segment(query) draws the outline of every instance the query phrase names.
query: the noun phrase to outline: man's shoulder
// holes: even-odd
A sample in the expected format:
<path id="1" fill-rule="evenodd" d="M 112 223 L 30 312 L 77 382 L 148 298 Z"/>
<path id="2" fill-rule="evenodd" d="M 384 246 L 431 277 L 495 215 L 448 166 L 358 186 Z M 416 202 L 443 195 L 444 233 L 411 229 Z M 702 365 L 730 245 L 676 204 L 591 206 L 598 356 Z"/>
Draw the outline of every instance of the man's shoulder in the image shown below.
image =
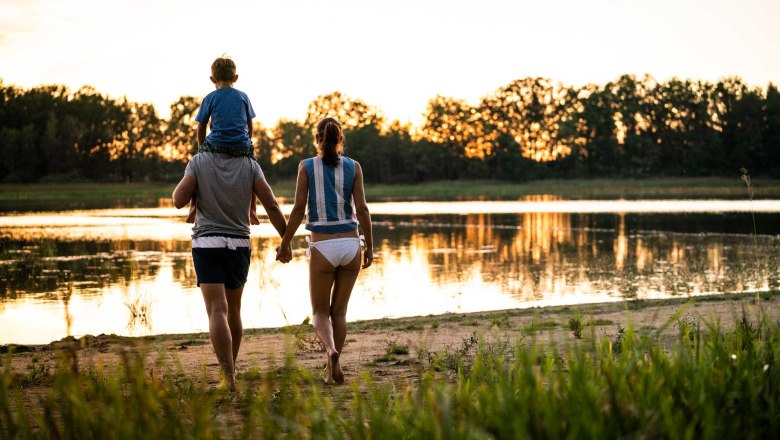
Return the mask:
<path id="1" fill-rule="evenodd" d="M 201 163 L 203 159 L 203 157 L 202 153 L 197 153 L 191 157 L 189 161 L 189 165 L 195 167 L 199 166 Z"/>
<path id="2" fill-rule="evenodd" d="M 232 172 L 242 168 L 248 169 L 259 168 L 259 164 L 254 160 L 248 157 L 240 156 L 233 156 L 225 153 L 211 152 L 199 152 L 190 158 L 190 166 L 195 168 L 214 169 L 220 172 Z"/>
<path id="3" fill-rule="evenodd" d="M 198 170 L 200 167 L 200 154 L 194 154 L 189 160 L 186 166 L 185 171 L 185 175 L 189 175 L 197 178 Z"/>

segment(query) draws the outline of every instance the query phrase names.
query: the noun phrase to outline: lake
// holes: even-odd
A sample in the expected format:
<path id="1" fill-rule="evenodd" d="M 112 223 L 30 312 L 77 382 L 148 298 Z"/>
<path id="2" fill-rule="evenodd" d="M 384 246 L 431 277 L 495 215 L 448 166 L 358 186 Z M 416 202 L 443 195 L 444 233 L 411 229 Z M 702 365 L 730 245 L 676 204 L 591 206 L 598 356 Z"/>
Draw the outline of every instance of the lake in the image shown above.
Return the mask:
<path id="1" fill-rule="evenodd" d="M 520 201 L 369 203 L 375 228 L 375 264 L 360 275 L 350 302 L 348 320 L 355 320 L 534 307 L 779 289 L 780 277 L 780 200 L 718 200 L 582 201 L 540 196 Z M 0 215 L 0 343 L 42 344 L 68 336 L 103 333 L 133 336 L 207 331 L 207 317 L 190 257 L 190 225 L 183 222 L 185 210 L 174 210 L 161 200 L 158 207 L 78 210 L 52 212 L 7 212 Z M 310 313 L 304 229 L 296 237 L 293 262 L 285 265 L 274 260 L 278 239 L 268 223 L 252 227 L 252 261 L 241 310 L 245 328 L 300 324 Z"/>

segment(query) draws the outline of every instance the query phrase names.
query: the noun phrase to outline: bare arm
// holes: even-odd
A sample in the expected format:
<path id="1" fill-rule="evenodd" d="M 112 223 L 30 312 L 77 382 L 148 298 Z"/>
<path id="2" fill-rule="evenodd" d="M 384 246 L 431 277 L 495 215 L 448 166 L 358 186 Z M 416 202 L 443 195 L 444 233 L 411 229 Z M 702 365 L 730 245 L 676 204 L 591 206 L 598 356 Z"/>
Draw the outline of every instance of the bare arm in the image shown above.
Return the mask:
<path id="1" fill-rule="evenodd" d="M 290 245 L 291 241 L 304 218 L 306 205 L 308 198 L 308 177 L 306 172 L 304 163 L 302 161 L 299 165 L 296 187 L 294 204 L 289 219 L 287 230 L 284 235 L 281 245 L 282 249 Z"/>
<path id="2" fill-rule="evenodd" d="M 275 197 L 271 188 L 265 180 L 259 180 L 254 182 L 253 187 L 254 194 L 258 197 L 266 212 L 272 225 L 273 225 L 281 237 L 285 234 L 287 223 L 276 198 Z"/>
<path id="3" fill-rule="evenodd" d="M 189 203 L 193 196 L 197 185 L 197 181 L 195 177 L 187 175 L 185 175 L 176 187 L 172 195 L 173 205 L 178 209 L 179 209 L 185 206 Z"/>
<path id="4" fill-rule="evenodd" d="M 373 241 L 371 220 L 369 210 L 365 198 L 362 169 L 359 163 L 355 161 L 355 178 L 353 186 L 353 200 L 355 204 L 357 219 L 362 230 L 365 241 L 365 249 L 363 257 L 363 268 L 367 268 L 372 264 L 373 258 Z"/>
<path id="5" fill-rule="evenodd" d="M 198 123 L 197 132 L 197 136 L 198 146 L 202 145 L 205 141 L 208 122 L 200 122 Z"/>
<path id="6" fill-rule="evenodd" d="M 251 142 L 252 139 L 253 133 L 253 126 L 252 121 L 250 118 L 248 121 L 248 136 Z"/>

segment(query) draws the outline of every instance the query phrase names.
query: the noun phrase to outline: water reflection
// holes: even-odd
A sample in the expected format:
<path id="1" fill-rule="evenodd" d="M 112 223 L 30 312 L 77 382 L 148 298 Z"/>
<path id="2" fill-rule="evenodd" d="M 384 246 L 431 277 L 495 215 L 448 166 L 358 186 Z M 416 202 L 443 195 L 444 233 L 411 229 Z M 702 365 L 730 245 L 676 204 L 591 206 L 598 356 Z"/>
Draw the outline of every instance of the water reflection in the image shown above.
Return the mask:
<path id="1" fill-rule="evenodd" d="M 627 215 L 604 216 L 532 213 L 519 215 L 516 220 L 504 216 L 488 215 L 467 215 L 460 225 L 453 224 L 450 230 L 439 230 L 435 227 L 423 234 L 412 234 L 408 250 L 399 248 L 393 258 L 427 259 L 431 280 L 438 284 L 458 285 L 474 273 L 481 274 L 481 282 L 493 284 L 520 301 L 552 300 L 557 297 L 590 296 L 639 297 L 764 289 L 776 286 L 778 275 L 778 238 L 765 237 L 755 243 L 746 236 L 715 234 L 692 234 L 634 230 L 626 227 Z M 402 257 L 403 252 L 409 252 L 412 256 Z M 606 227 L 606 223 L 615 223 L 615 227 Z M 517 228 L 506 228 L 513 223 L 517 224 Z"/>
<path id="2" fill-rule="evenodd" d="M 749 213 L 685 214 L 530 212 L 495 214 L 473 213 L 473 206 L 454 211 L 468 214 L 375 215 L 376 255 L 375 265 L 359 277 L 349 309 L 350 320 L 549 305 L 780 288 L 780 233 L 780 216 L 776 212 L 756 215 L 757 229 L 764 234 L 757 241 L 745 233 L 753 230 Z M 56 220 L 4 221 L 0 239 L 0 342 L 43 343 L 69 335 L 109 333 L 137 335 L 207 331 L 207 319 L 190 258 L 189 226 L 156 210 L 146 217 L 139 212 L 115 212 L 58 214 Z M 246 328 L 300 323 L 309 313 L 307 266 L 303 236 L 297 237 L 293 262 L 285 266 L 274 261 L 276 241 L 267 225 L 253 229 L 251 270 L 245 292 L 243 309 Z"/>

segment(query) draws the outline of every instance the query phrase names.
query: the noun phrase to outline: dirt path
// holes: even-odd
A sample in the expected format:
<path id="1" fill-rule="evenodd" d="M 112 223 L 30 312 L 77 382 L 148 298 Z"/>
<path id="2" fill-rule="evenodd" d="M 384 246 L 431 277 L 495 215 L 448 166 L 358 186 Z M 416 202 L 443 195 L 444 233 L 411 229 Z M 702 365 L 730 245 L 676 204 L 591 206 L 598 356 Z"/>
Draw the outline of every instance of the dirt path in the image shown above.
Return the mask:
<path id="1" fill-rule="evenodd" d="M 513 343 L 534 336 L 537 341 L 577 342 L 570 327 L 571 319 L 583 323 L 582 340 L 601 336 L 614 337 L 621 327 L 631 325 L 638 331 L 661 331 L 666 335 L 676 335 L 678 319 L 691 324 L 719 321 L 728 326 L 741 316 L 743 308 L 751 319 L 755 319 L 759 306 L 774 322 L 780 319 L 780 292 L 764 295 L 757 308 L 755 295 L 726 295 L 698 298 L 693 302 L 678 300 L 639 301 L 630 304 L 630 311 L 625 303 L 611 303 L 538 309 L 519 309 L 482 313 L 441 315 L 389 320 L 362 321 L 350 324 L 347 344 L 341 358 L 347 384 L 357 381 L 367 372 L 375 383 L 414 383 L 421 368 L 427 367 L 430 354 L 459 348 L 473 336 L 490 340 L 505 339 Z M 12 356 L 2 356 L 4 369 L 9 361 L 13 373 L 30 376 L 33 367 L 43 376 L 54 372 L 57 355 L 66 351 L 77 353 L 80 367 L 111 371 L 120 364 L 122 352 L 141 350 L 148 354 L 150 374 L 158 374 L 153 363 L 161 359 L 169 365 L 180 366 L 183 373 L 207 382 L 209 387 L 220 383 L 219 370 L 207 334 L 187 334 L 134 338 L 127 338 L 109 335 L 87 336 L 78 340 L 69 338 L 43 346 L 18 346 Z M 284 329 L 255 329 L 246 331 L 237 365 L 239 372 L 239 388 L 251 386 L 257 377 L 282 364 L 286 353 L 294 356 L 296 362 L 318 376 L 325 365 L 325 356 L 310 327 L 302 325 Z M 46 391 L 46 380 L 27 380 L 31 384 L 22 391 L 29 396 L 30 405 Z M 348 400 L 351 387 L 327 387 L 327 391 Z M 0 347 L 0 351 L 7 352 L 9 347 Z"/>

